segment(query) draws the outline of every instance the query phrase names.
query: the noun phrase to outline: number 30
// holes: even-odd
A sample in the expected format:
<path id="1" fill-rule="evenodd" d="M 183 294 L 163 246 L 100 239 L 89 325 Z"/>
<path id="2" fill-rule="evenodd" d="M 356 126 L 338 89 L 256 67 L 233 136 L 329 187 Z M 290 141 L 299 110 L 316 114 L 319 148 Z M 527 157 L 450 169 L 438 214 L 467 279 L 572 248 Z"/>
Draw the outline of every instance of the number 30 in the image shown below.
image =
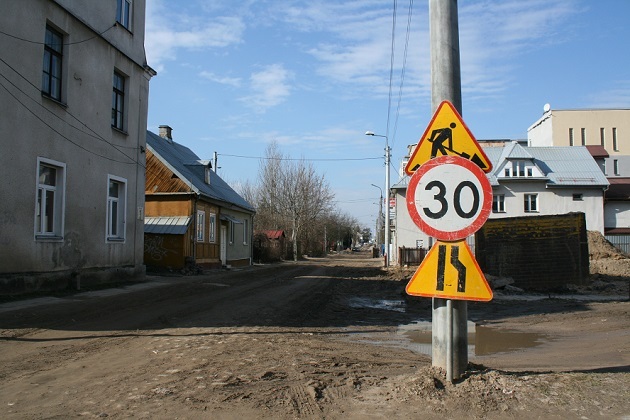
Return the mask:
<path id="1" fill-rule="evenodd" d="M 455 189 L 453 196 L 453 203 L 456 213 L 462 218 L 468 219 L 473 217 L 478 212 L 480 203 L 480 194 L 474 183 L 470 181 L 462 181 Z M 432 190 L 433 188 L 438 187 L 438 192 L 432 197 L 441 204 L 439 211 L 435 212 L 431 211 L 428 207 L 423 207 L 424 214 L 433 219 L 438 219 L 443 217 L 448 211 L 448 202 L 445 197 L 446 195 L 446 187 L 441 181 L 435 180 L 428 183 L 425 188 L 426 191 Z M 470 211 L 467 212 L 462 209 L 461 204 L 461 193 L 464 188 L 469 188 L 473 196 L 473 202 Z"/>

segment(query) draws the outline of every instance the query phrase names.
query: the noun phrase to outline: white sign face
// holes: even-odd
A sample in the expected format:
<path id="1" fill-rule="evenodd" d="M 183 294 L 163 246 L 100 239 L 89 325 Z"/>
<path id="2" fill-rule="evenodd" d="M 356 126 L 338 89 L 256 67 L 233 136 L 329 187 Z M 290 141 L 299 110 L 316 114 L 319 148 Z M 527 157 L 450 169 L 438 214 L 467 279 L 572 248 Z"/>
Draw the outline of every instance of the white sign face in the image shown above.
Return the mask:
<path id="1" fill-rule="evenodd" d="M 420 167 L 411 178 L 409 185 L 407 199 L 407 206 L 411 217 L 423 232 L 440 240 L 447 241 L 454 241 L 462 239 L 477 231 L 485 222 L 490 214 L 492 202 L 492 191 L 491 186 L 483 170 L 469 160 L 456 156 L 442 156 L 431 160 Z"/>

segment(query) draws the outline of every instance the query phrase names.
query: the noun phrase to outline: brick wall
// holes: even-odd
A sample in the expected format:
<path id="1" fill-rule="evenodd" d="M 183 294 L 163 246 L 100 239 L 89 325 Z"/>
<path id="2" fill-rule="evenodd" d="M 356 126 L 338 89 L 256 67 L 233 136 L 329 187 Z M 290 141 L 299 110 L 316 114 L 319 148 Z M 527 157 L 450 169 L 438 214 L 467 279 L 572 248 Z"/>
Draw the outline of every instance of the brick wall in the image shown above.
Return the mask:
<path id="1" fill-rule="evenodd" d="M 542 290 L 559 289 L 568 284 L 585 284 L 589 275 L 589 263 L 585 213 L 570 213 L 564 215 L 519 217 L 488 220 L 475 236 L 475 255 L 481 269 L 485 273 L 497 276 L 510 277 L 515 280 L 515 286 L 532 290 Z"/>

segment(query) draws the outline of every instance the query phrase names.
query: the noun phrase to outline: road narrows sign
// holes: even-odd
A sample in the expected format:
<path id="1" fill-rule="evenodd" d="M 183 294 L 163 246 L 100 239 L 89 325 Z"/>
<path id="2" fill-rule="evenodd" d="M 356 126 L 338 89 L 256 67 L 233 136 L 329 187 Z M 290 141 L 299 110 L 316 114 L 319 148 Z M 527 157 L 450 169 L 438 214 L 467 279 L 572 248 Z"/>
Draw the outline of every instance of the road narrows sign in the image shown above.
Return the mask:
<path id="1" fill-rule="evenodd" d="M 405 167 L 405 172 L 409 175 L 413 174 L 419 167 L 433 158 L 441 156 L 459 156 L 473 162 L 487 173 L 491 171 L 492 165 L 485 153 L 476 140 L 453 105 L 448 101 L 443 101 L 438 107 L 430 123 L 418 143 Z"/>
<path id="2" fill-rule="evenodd" d="M 483 171 L 475 164 L 469 160 L 458 156 L 439 156 L 422 165 L 412 176 L 409 182 L 407 193 L 407 207 L 410 215 L 415 224 L 426 234 L 442 241 L 455 241 L 465 238 L 480 229 L 490 215 L 492 204 L 492 188 L 488 179 Z"/>
<path id="3" fill-rule="evenodd" d="M 406 286 L 406 294 L 417 296 L 461 300 L 488 301 L 492 300 L 493 293 L 469 247 L 465 241 L 451 242 L 444 242 L 438 241 L 432 248 Z"/>

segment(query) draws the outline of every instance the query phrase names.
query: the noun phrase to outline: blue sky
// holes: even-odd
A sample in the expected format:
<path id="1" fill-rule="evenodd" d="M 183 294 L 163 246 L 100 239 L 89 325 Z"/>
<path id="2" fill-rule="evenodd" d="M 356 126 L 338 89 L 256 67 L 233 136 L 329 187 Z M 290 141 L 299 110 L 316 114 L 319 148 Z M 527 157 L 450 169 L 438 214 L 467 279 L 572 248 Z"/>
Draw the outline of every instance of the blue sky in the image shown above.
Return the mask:
<path id="1" fill-rule="evenodd" d="M 367 130 L 387 136 L 392 150 L 391 181 L 396 183 L 401 159 L 406 153 L 408 144 L 416 143 L 431 120 L 428 0 L 414 0 L 409 20 L 410 1 L 378 0 L 182 0 L 175 3 L 164 0 L 147 0 L 146 49 L 148 62 L 159 74 L 151 80 L 148 129 L 157 133 L 159 124 L 172 126 L 174 140 L 189 147 L 203 159 L 210 159 L 215 151 L 219 154 L 219 175 L 235 187 L 247 180 L 256 181 L 261 156 L 269 143 L 275 140 L 286 155 L 311 160 L 319 173 L 324 174 L 334 192 L 339 209 L 356 217 L 362 225 L 373 229 L 378 212 L 379 190 L 370 184 L 384 188 L 384 138 L 364 136 Z M 630 108 L 630 0 L 459 0 L 460 51 L 462 79 L 463 119 L 477 139 L 526 139 L 528 127 L 541 116 L 545 102 L 554 109 L 618 107 Z M 396 13 L 393 67 L 390 90 L 390 71 L 394 6 Z"/>

